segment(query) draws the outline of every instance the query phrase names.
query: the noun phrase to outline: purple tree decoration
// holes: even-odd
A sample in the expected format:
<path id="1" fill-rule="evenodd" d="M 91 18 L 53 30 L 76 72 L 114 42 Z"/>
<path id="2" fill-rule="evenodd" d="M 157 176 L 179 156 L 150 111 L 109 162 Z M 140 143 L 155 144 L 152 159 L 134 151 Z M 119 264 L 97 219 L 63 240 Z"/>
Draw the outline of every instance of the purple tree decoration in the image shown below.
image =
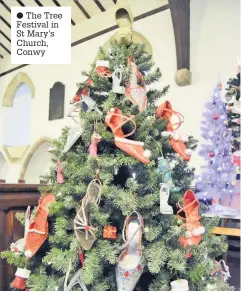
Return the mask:
<path id="1" fill-rule="evenodd" d="M 206 109 L 203 115 L 204 119 L 201 124 L 201 136 L 205 139 L 206 143 L 202 145 L 199 154 L 203 157 L 206 162 L 204 166 L 202 166 L 201 174 L 198 178 L 196 185 L 198 191 L 198 195 L 201 201 L 211 201 L 220 206 L 227 197 L 231 197 L 234 191 L 234 187 L 233 183 L 235 176 L 234 167 L 232 161 L 232 153 L 231 149 L 232 135 L 227 126 L 228 123 L 227 118 L 226 108 L 224 103 L 221 99 L 222 84 L 218 84 L 213 93 L 212 99 L 205 104 Z"/>

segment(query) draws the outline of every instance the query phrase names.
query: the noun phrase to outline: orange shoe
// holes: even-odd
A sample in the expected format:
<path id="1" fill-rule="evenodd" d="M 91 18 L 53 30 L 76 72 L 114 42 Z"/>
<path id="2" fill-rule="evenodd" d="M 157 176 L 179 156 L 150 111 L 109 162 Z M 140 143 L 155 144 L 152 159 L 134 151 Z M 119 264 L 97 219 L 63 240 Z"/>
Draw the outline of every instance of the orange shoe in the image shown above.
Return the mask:
<path id="1" fill-rule="evenodd" d="M 70 102 L 70 104 L 74 104 L 80 101 L 81 101 L 83 95 L 84 96 L 89 96 L 89 85 L 90 87 L 93 83 L 93 79 L 92 81 L 90 78 L 88 78 L 85 83 L 87 85 L 83 87 L 85 88 L 81 88 L 77 90 L 79 91 L 77 91 L 75 96 L 74 97 Z"/>
<path id="2" fill-rule="evenodd" d="M 27 258 L 31 258 L 38 250 L 47 238 L 48 236 L 48 221 L 47 221 L 49 213 L 49 208 L 48 208 L 51 203 L 55 202 L 55 196 L 52 194 L 48 194 L 39 199 L 36 215 L 34 220 L 30 223 L 29 228 L 26 239 L 25 251 L 25 255 Z"/>
<path id="3" fill-rule="evenodd" d="M 184 121 L 184 118 L 182 114 L 173 110 L 170 102 L 169 101 L 165 101 L 164 103 L 157 107 L 156 114 L 156 115 L 162 119 L 166 119 L 167 121 L 167 128 L 168 132 L 163 132 L 163 136 L 167 134 L 171 136 L 169 141 L 170 145 L 176 153 L 177 153 L 185 160 L 190 160 L 191 150 L 186 148 L 186 146 L 184 142 L 180 136 L 176 133 L 174 131 L 178 129 Z M 172 114 L 176 114 L 174 115 L 178 117 L 178 122 L 174 123 L 171 122 Z"/>
<path id="4" fill-rule="evenodd" d="M 180 208 L 178 212 L 177 211 L 177 216 L 184 221 L 187 221 L 180 227 L 187 229 L 188 233 L 186 237 L 185 236 L 181 236 L 179 240 L 180 244 L 185 248 L 189 246 L 195 245 L 199 244 L 202 238 L 202 234 L 205 232 L 205 228 L 200 224 L 200 217 L 198 213 L 200 204 L 197 198 L 192 190 L 187 190 L 184 195 L 183 202 L 184 200 L 184 205 L 182 208 L 178 202 L 179 209 Z M 179 215 L 183 210 L 185 213 L 185 218 Z"/>
<path id="5" fill-rule="evenodd" d="M 112 131 L 114 135 L 114 141 L 116 146 L 131 156 L 135 158 L 145 164 L 149 164 L 150 162 L 149 158 L 151 154 L 149 150 L 144 150 L 144 143 L 142 142 L 125 139 L 126 137 L 130 136 L 134 133 L 136 129 L 136 125 L 134 121 L 135 116 L 133 116 L 127 117 L 122 115 L 122 113 L 119 108 L 115 107 L 111 111 L 107 113 L 105 120 L 106 125 L 111 128 Z M 134 129 L 128 134 L 124 134 L 121 128 L 126 123 L 131 121 L 134 126 Z"/>

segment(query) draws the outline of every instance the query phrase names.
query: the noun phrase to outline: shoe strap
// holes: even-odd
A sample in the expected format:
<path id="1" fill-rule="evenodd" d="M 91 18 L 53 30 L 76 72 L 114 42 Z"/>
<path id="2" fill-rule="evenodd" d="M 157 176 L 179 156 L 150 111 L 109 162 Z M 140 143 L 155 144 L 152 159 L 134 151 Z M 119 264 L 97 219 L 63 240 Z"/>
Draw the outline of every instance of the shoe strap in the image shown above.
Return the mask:
<path id="1" fill-rule="evenodd" d="M 169 120 L 169 122 L 172 127 L 175 126 L 176 126 L 175 129 L 172 130 L 177 130 L 181 125 L 184 121 L 184 116 L 180 113 L 176 111 L 167 109 L 166 107 L 165 110 L 166 111 L 167 111 L 171 113 L 176 115 L 177 116 L 179 121 L 175 123 L 171 123 Z"/>
<path id="2" fill-rule="evenodd" d="M 191 206 L 196 202 L 197 202 L 199 203 L 197 198 L 196 197 L 194 201 L 189 204 L 185 206 L 181 206 L 180 202 L 179 200 L 177 204 L 179 208 L 179 209 L 177 213 L 177 216 L 181 219 L 186 221 L 188 219 L 184 217 L 183 217 L 180 215 L 178 214 L 183 211 L 185 212 L 186 209 Z"/>
<path id="3" fill-rule="evenodd" d="M 130 56 L 128 59 L 128 65 L 130 72 L 136 75 L 136 77 L 137 77 L 143 81 L 144 81 L 143 75 L 141 73 L 138 68 L 136 64 L 136 60 L 135 60 L 134 56 Z M 135 67 L 135 72 L 133 72 L 131 65 L 131 63 L 134 63 Z"/>
<path id="4" fill-rule="evenodd" d="M 131 122 L 133 124 L 134 128 L 130 133 L 124 135 L 123 138 L 130 136 L 136 131 L 136 123 L 134 121 L 135 116 L 133 115 L 129 117 L 125 116 L 121 114 L 113 113 L 110 114 L 113 116 L 121 117 L 123 118 L 123 122 L 121 123 L 113 130 L 113 134 L 115 134 L 118 129 L 122 127 L 122 126 L 128 122 Z"/>
<path id="5" fill-rule="evenodd" d="M 94 184 L 99 187 L 99 189 L 97 197 L 94 203 L 99 204 L 101 196 L 102 184 L 100 180 L 98 179 L 93 179 L 89 184 L 87 188 L 86 194 L 82 200 L 82 201 L 86 203 L 84 204 L 87 205 L 91 199 L 90 196 L 91 196 L 90 191 L 91 186 Z"/>

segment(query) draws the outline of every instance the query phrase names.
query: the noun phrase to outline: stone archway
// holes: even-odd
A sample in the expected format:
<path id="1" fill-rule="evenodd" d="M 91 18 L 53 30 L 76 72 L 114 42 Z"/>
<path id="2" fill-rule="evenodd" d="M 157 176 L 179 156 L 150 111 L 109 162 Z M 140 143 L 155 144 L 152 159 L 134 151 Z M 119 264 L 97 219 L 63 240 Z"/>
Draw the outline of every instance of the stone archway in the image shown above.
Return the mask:
<path id="1" fill-rule="evenodd" d="M 35 93 L 35 88 L 33 83 L 29 76 L 26 73 L 22 72 L 18 72 L 8 85 L 7 90 L 6 88 L 5 93 L 2 100 L 2 106 L 5 107 L 12 107 L 13 105 L 13 99 L 15 95 L 16 92 L 22 84 L 27 84 L 30 89 L 31 95 L 31 97 L 34 97 Z"/>
<path id="2" fill-rule="evenodd" d="M 37 149 L 43 145 L 44 143 L 48 143 L 52 145 L 53 145 L 53 141 L 51 138 L 47 137 L 44 136 L 39 139 L 30 147 L 25 156 L 23 159 L 23 162 L 21 166 L 20 171 L 19 180 L 24 180 L 25 174 L 28 167 L 30 161 Z"/>

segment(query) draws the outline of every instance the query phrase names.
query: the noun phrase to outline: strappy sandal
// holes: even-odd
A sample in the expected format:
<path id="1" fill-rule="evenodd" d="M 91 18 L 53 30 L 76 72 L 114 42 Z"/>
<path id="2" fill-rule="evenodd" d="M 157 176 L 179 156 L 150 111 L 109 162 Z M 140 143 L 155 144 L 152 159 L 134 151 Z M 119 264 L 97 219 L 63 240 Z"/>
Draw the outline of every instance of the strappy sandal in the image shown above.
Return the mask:
<path id="1" fill-rule="evenodd" d="M 225 282 L 231 277 L 229 270 L 229 266 L 227 265 L 226 264 L 224 260 L 220 260 L 219 262 L 215 261 L 216 266 L 217 268 L 212 271 L 211 274 L 212 275 L 214 275 L 218 277 Z"/>
<path id="2" fill-rule="evenodd" d="M 128 58 L 128 66 L 131 73 L 130 81 L 126 89 L 126 94 L 127 96 L 133 104 L 138 106 L 140 112 L 141 112 L 146 109 L 147 105 L 147 101 L 146 88 L 137 84 L 138 79 L 142 81 L 144 84 L 144 80 L 143 76 L 138 69 L 137 65 L 136 64 L 135 58 L 133 56 Z"/>
<path id="3" fill-rule="evenodd" d="M 149 158 L 151 154 L 152 153 L 148 150 L 144 150 L 144 143 L 142 142 L 130 140 L 126 139 L 126 137 L 130 136 L 134 133 L 136 129 L 136 125 L 134 121 L 135 117 L 133 115 L 128 117 L 123 115 L 119 108 L 115 107 L 108 112 L 106 117 L 105 120 L 106 125 L 111 128 L 112 131 L 114 135 L 114 141 L 116 146 L 128 154 L 145 164 L 149 164 L 150 162 Z M 134 125 L 134 129 L 128 134 L 124 134 L 121 128 L 125 123 L 130 122 Z"/>
<path id="4" fill-rule="evenodd" d="M 199 207 L 200 206 L 199 202 L 197 198 L 192 190 L 187 190 L 185 194 L 184 195 L 183 202 L 184 200 L 184 206 L 181 206 L 179 201 L 178 203 L 178 207 L 180 208 L 177 213 L 177 216 L 182 220 L 186 222 L 180 226 L 188 230 L 188 237 L 181 236 L 179 240 L 180 244 L 185 248 L 189 246 L 195 245 L 199 244 L 205 231 L 205 228 L 200 224 Z M 185 212 L 185 218 L 179 215 L 182 211 Z"/>
<path id="5" fill-rule="evenodd" d="M 69 266 L 66 275 L 64 285 L 64 291 L 72 291 L 72 289 L 73 288 L 77 285 L 79 285 L 83 292 L 84 291 L 88 291 L 88 290 L 82 279 L 82 269 L 80 269 L 77 271 L 69 282 L 68 284 L 68 280 L 69 276 L 72 269 L 72 266 L 70 261 Z M 75 290 L 73 290 L 73 291 L 77 291 Z"/>
<path id="6" fill-rule="evenodd" d="M 119 258 L 118 263 L 116 267 L 116 278 L 118 291 L 133 291 L 143 271 L 143 265 L 141 264 L 142 250 L 143 249 L 141 244 L 142 240 L 142 235 L 144 224 L 143 219 L 140 214 L 135 211 L 131 215 L 126 218 L 123 229 L 123 239 L 125 243 L 124 245 L 120 247 L 121 250 L 125 249 L 121 254 Z"/>
<path id="7" fill-rule="evenodd" d="M 174 132 L 175 131 L 179 128 L 184 121 L 184 118 L 182 114 L 173 110 L 170 102 L 169 101 L 165 101 L 164 103 L 159 106 L 158 107 L 156 111 L 157 116 L 161 118 L 162 119 L 166 119 L 167 121 L 167 132 L 163 132 L 162 135 L 165 136 L 167 135 L 171 137 L 169 141 L 170 145 L 176 153 L 177 153 L 185 160 L 190 160 L 191 150 L 186 148 L 186 146 L 184 143 L 187 139 L 182 137 L 181 136 Z M 178 122 L 174 123 L 171 123 L 172 114 L 174 114 L 178 118 Z"/>
<path id="8" fill-rule="evenodd" d="M 100 201 L 102 185 L 99 179 L 93 179 L 88 186 L 86 194 L 82 200 L 81 202 L 81 206 L 77 212 L 76 216 L 74 220 L 74 229 L 75 235 L 79 241 L 81 245 L 84 250 L 90 250 L 93 245 L 96 239 L 95 232 L 96 234 L 97 229 L 92 226 L 90 221 L 89 214 L 89 208 L 91 204 L 99 204 Z"/>
<path id="9" fill-rule="evenodd" d="M 52 194 L 47 194 L 39 199 L 36 215 L 35 219 L 30 223 L 28 232 L 26 237 L 25 254 L 26 258 L 30 258 L 35 255 L 35 254 L 39 249 L 48 237 L 48 221 L 49 209 L 49 205 L 55 202 L 55 196 Z"/>

